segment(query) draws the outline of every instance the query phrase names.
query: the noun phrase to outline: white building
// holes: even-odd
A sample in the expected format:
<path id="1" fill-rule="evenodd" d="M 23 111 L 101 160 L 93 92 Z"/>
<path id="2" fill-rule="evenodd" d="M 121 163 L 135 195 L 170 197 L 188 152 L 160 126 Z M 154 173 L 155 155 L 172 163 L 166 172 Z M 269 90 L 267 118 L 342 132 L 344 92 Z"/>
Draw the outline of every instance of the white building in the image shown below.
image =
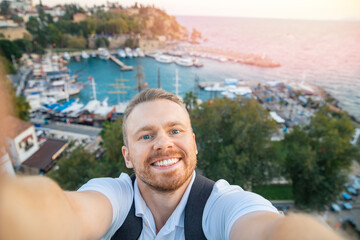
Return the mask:
<path id="1" fill-rule="evenodd" d="M 9 116 L 6 120 L 6 125 L 10 131 L 7 135 L 6 139 L 7 149 L 10 156 L 13 162 L 14 166 L 19 166 L 30 157 L 37 151 L 39 150 L 39 146 L 36 134 L 35 133 L 35 127 L 31 124 L 27 122 L 21 120 L 14 117 Z"/>
<path id="2" fill-rule="evenodd" d="M 3 1 L 9 2 L 10 5 L 8 6 L 12 9 L 14 9 L 22 11 L 28 11 L 32 10 L 32 0 L 4 0 L 0 2 L 4 2 Z"/>

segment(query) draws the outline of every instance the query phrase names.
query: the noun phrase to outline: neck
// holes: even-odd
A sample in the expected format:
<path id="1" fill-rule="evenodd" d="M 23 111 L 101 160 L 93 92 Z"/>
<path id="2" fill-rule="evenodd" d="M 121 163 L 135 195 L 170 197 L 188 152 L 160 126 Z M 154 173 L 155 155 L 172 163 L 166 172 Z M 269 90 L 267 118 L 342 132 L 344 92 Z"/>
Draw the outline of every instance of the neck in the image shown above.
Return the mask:
<path id="1" fill-rule="evenodd" d="M 138 178 L 137 179 L 138 186 L 141 194 L 152 214 L 155 222 L 156 230 L 157 234 L 165 224 L 181 200 L 192 178 L 192 175 L 181 187 L 176 190 L 169 192 L 162 192 L 151 188 L 143 182 Z"/>

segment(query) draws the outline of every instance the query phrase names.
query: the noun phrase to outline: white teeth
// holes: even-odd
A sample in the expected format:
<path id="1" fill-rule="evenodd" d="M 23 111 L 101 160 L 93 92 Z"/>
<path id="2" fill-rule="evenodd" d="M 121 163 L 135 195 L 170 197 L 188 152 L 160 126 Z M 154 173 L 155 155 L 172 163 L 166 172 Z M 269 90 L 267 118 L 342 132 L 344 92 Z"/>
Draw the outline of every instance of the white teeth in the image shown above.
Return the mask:
<path id="1" fill-rule="evenodd" d="M 180 160 L 177 158 L 171 158 L 173 159 L 169 159 L 160 161 L 154 163 L 155 166 L 167 166 L 172 165 L 178 162 Z"/>

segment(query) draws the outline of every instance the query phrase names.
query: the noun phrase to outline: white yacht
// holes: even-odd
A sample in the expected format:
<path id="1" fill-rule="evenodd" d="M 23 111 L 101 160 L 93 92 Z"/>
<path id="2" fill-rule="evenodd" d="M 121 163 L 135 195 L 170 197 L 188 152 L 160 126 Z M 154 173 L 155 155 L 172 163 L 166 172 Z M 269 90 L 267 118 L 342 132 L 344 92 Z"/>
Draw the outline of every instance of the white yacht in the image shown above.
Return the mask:
<path id="1" fill-rule="evenodd" d="M 156 56 L 155 59 L 157 61 L 163 63 L 171 63 L 175 60 L 174 59 L 172 56 L 160 54 Z"/>
<path id="2" fill-rule="evenodd" d="M 110 56 L 110 54 L 107 49 L 103 48 L 98 48 L 98 54 L 100 59 L 108 60 Z"/>
<path id="3" fill-rule="evenodd" d="M 124 58 L 126 57 L 126 54 L 124 50 L 120 48 L 120 50 L 119 48 L 117 52 L 119 57 Z"/>
<path id="4" fill-rule="evenodd" d="M 67 52 L 65 52 L 63 56 L 64 59 L 66 60 L 70 60 L 71 57 L 69 53 Z"/>
<path id="5" fill-rule="evenodd" d="M 126 55 L 128 58 L 132 58 L 133 56 L 132 50 L 128 47 L 126 47 L 125 50 Z"/>
<path id="6" fill-rule="evenodd" d="M 139 56 L 136 50 L 132 50 L 133 57 L 138 57 Z"/>
<path id="7" fill-rule="evenodd" d="M 179 65 L 184 66 L 190 67 L 193 66 L 194 62 L 193 64 L 193 59 L 189 58 L 177 58 L 175 61 L 175 63 Z"/>
<path id="8" fill-rule="evenodd" d="M 145 57 L 145 55 L 143 51 L 139 48 L 137 48 L 135 49 L 138 54 L 139 57 Z"/>
<path id="9" fill-rule="evenodd" d="M 89 54 L 85 51 L 82 51 L 81 55 L 83 59 L 88 59 L 89 58 Z"/>
<path id="10" fill-rule="evenodd" d="M 95 51 L 92 51 L 91 53 L 91 57 L 94 58 L 97 56 Z"/>

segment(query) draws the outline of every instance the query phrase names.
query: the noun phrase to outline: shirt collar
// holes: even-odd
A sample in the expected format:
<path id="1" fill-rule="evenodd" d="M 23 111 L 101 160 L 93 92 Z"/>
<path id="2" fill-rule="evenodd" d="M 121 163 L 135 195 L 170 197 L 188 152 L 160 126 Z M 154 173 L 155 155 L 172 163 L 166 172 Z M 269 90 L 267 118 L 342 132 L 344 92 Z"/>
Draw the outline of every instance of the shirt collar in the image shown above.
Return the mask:
<path id="1" fill-rule="evenodd" d="M 194 171 L 192 178 L 181 200 L 176 208 L 166 223 L 163 227 L 165 231 L 172 231 L 175 227 L 175 226 L 184 228 L 184 223 L 185 211 L 184 211 L 190 192 L 193 183 L 196 176 L 196 172 Z M 134 184 L 135 212 L 136 217 L 142 217 L 143 221 L 147 221 L 147 225 L 148 223 L 155 231 L 155 223 L 152 215 L 150 210 L 147 206 L 143 198 L 142 197 L 137 184 L 137 179 Z"/>

